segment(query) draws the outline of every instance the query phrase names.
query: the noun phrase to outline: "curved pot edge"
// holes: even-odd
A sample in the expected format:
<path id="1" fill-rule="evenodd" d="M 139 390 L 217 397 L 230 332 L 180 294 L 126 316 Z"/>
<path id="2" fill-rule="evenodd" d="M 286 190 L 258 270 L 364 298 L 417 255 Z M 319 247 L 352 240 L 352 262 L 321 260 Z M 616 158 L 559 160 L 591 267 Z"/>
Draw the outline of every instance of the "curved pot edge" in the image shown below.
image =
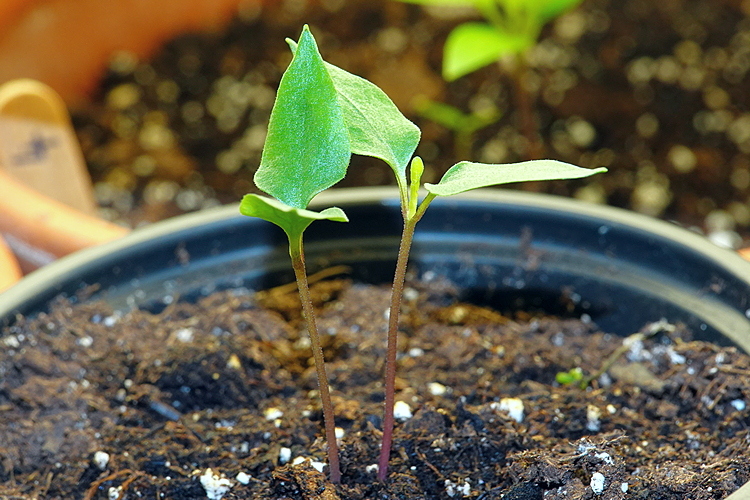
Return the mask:
<path id="1" fill-rule="evenodd" d="M 452 198 L 457 199 L 507 203 L 516 205 L 561 211 L 583 217 L 602 220 L 602 224 L 620 224 L 673 241 L 690 248 L 723 268 L 739 270 L 736 274 L 750 286 L 750 263 L 735 252 L 717 246 L 704 237 L 671 223 L 622 209 L 583 202 L 558 196 L 501 189 L 483 189 L 443 199 L 449 204 Z M 0 295 L 0 319 L 5 317 L 22 303 L 35 295 L 39 289 L 60 282 L 73 273 L 80 265 L 160 236 L 180 232 L 196 225 L 207 224 L 237 217 L 243 217 L 238 210 L 238 204 L 231 204 L 198 212 L 186 214 L 152 224 L 135 230 L 121 238 L 75 252 L 31 273 Z M 336 204 L 344 208 L 348 205 L 366 203 L 398 204 L 396 187 L 353 188 L 333 189 L 320 194 L 311 202 L 311 208 L 319 209 Z"/>

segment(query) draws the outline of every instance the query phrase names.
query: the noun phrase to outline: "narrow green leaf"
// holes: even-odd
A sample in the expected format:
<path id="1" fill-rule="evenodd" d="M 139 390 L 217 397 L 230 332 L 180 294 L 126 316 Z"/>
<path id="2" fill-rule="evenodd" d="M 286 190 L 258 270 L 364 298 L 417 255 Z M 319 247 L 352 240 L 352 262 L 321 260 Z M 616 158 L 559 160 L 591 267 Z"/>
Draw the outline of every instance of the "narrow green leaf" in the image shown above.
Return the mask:
<path id="1" fill-rule="evenodd" d="M 336 90 L 348 129 L 351 151 L 356 154 L 378 158 L 386 162 L 393 170 L 400 185 L 406 185 L 406 169 L 420 140 L 420 129 L 403 115 L 392 101 L 379 87 L 365 79 L 355 75 L 329 63 L 325 63 Z M 294 53 L 296 46 L 292 40 L 287 40 Z"/>
<path id="2" fill-rule="evenodd" d="M 444 46 L 443 75 L 447 81 L 451 81 L 498 60 L 503 55 L 520 53 L 532 45 L 535 41 L 526 34 L 505 33 L 500 31 L 490 24 L 473 22 L 469 22 L 457 26 L 449 35 Z"/>
<path id="3" fill-rule="evenodd" d="M 481 110 L 479 113 L 463 113 L 460 109 L 448 104 L 424 98 L 415 101 L 415 108 L 420 115 L 450 130 L 471 133 L 495 122 L 500 118 L 500 112 L 496 109 Z"/>
<path id="4" fill-rule="evenodd" d="M 319 212 L 296 208 L 274 199 L 253 194 L 243 196 L 240 206 L 240 211 L 243 215 L 260 218 L 275 224 L 283 229 L 291 239 L 300 235 L 314 220 L 328 220 L 340 222 L 348 222 L 348 218 L 339 207 L 331 207 Z"/>
<path id="5" fill-rule="evenodd" d="M 556 17 L 580 4 L 582 0 L 544 0 L 539 3 L 541 3 L 540 12 L 539 12 L 542 22 L 548 21 Z"/>
<path id="6" fill-rule="evenodd" d="M 606 168 L 587 169 L 570 164 L 554 160 L 533 160 L 518 163 L 504 164 L 486 164 L 463 161 L 451 167 L 437 184 L 426 183 L 425 187 L 428 192 L 438 196 L 448 196 L 475 189 L 494 185 L 518 182 L 571 179 L 583 178 L 602 172 L 607 172 Z"/>
<path id="7" fill-rule="evenodd" d="M 260 166 L 254 177 L 256 185 L 262 190 L 292 207 L 304 209 L 314 195 L 332 186 L 345 176 L 351 154 L 349 136 L 340 104 L 331 78 L 324 64 L 309 28 L 305 26 L 301 35 L 298 49 L 281 80 L 268 126 L 268 133 L 262 155 Z"/>

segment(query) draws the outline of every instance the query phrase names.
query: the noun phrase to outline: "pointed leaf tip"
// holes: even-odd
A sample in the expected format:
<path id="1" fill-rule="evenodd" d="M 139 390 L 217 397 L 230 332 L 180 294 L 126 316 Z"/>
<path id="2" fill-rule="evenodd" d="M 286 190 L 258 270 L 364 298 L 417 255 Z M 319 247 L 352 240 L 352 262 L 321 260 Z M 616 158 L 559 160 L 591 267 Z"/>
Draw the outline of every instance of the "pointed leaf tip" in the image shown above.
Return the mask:
<path id="1" fill-rule="evenodd" d="M 326 62 L 325 65 L 334 84 L 348 129 L 352 153 L 379 158 L 388 164 L 394 172 L 400 186 L 406 185 L 406 170 L 411 158 L 419 143 L 421 135 L 420 129 L 404 116 L 384 91 L 371 82 L 334 65 Z M 286 39 L 292 52 L 296 53 L 298 45 L 294 41 Z"/>
<path id="2" fill-rule="evenodd" d="M 504 164 L 486 164 L 464 161 L 455 165 L 448 170 L 437 184 L 426 183 L 425 187 L 428 192 L 438 196 L 449 196 L 471 190 L 495 185 L 519 182 L 572 179 L 584 178 L 602 172 L 607 172 L 606 168 L 589 169 L 554 160 L 533 160 L 518 163 Z"/>
<path id="3" fill-rule="evenodd" d="M 305 25 L 292 61 L 282 77 L 269 122 L 268 133 L 262 155 L 260 166 L 254 178 L 256 185 L 265 192 L 291 206 L 304 210 L 313 196 L 337 183 L 345 176 L 351 154 L 348 132 L 334 86 L 309 28 Z"/>

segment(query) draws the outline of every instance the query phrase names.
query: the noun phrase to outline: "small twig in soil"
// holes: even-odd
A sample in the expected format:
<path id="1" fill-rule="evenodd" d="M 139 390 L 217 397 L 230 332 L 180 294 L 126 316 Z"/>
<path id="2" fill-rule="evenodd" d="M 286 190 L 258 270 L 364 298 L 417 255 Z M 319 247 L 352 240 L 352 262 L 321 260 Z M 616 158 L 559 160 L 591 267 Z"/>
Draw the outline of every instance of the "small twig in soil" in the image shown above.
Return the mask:
<path id="1" fill-rule="evenodd" d="M 476 500 L 485 500 L 485 498 L 489 497 L 494 498 L 495 496 L 494 494 L 499 491 L 503 490 L 506 486 L 500 486 L 496 487 L 486 491 L 479 496 Z"/>
<path id="2" fill-rule="evenodd" d="M 336 266 L 332 266 L 312 274 L 308 276 L 308 284 L 311 285 L 318 282 L 333 276 L 351 273 L 351 267 L 344 265 L 338 265 Z M 298 285 L 296 281 L 288 283 L 271 288 L 270 289 L 258 292 L 256 295 L 261 297 L 276 296 L 296 292 L 298 289 Z"/>
<path id="3" fill-rule="evenodd" d="M 745 370 L 739 369 L 729 366 L 718 366 L 717 369 L 722 372 L 725 373 L 738 375 L 748 377 L 750 377 L 750 370 Z"/>
<path id="4" fill-rule="evenodd" d="M 425 465 L 435 474 L 438 479 L 443 480 L 444 476 L 436 467 L 427 460 L 424 454 L 417 450 L 415 452 L 418 459 Z"/>
<path id="5" fill-rule="evenodd" d="M 96 494 L 99 487 L 107 481 L 111 481 L 123 476 L 130 474 L 134 477 L 141 475 L 141 473 L 130 469 L 123 469 L 97 480 L 92 483 L 84 495 L 83 500 L 92 500 Z M 117 500 L 121 500 L 122 496 L 125 491 L 124 487 Z M 126 480 L 122 485 L 129 484 L 132 480 L 128 481 Z"/>

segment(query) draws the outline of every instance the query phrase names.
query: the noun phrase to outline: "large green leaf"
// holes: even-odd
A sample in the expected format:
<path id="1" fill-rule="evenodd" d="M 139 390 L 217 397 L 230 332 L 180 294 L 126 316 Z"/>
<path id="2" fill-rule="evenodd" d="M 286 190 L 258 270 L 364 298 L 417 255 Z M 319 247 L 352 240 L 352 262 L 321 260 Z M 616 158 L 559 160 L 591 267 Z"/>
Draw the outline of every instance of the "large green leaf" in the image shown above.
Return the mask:
<path id="1" fill-rule="evenodd" d="M 535 41 L 524 33 L 506 33 L 487 23 L 467 22 L 458 26 L 449 34 L 444 46 L 443 75 L 447 81 L 451 81 L 498 60 L 503 55 L 520 53 L 532 45 Z"/>
<path id="2" fill-rule="evenodd" d="M 345 176 L 351 154 L 348 131 L 334 85 L 319 53 L 317 46 L 309 28 L 305 26 L 301 35 L 298 48 L 288 68 L 282 77 L 268 126 L 268 133 L 262 155 L 260 166 L 255 176 L 255 183 L 262 190 L 292 207 L 305 209 L 314 195 L 332 186 Z"/>
<path id="3" fill-rule="evenodd" d="M 420 129 L 403 115 L 392 101 L 379 87 L 365 79 L 355 75 L 329 63 L 325 63 L 335 87 L 348 129 L 351 151 L 356 154 L 374 157 L 383 160 L 394 170 L 400 185 L 405 185 L 407 167 L 420 140 Z M 287 39 L 292 51 L 296 51 L 296 43 Z"/>
<path id="4" fill-rule="evenodd" d="M 587 169 L 570 164 L 554 160 L 533 160 L 518 163 L 504 164 L 486 164 L 463 161 L 451 167 L 437 184 L 425 184 L 426 190 L 434 195 L 443 196 L 448 196 L 475 189 L 494 185 L 518 182 L 570 179 L 584 178 L 602 172 L 607 172 L 606 168 Z"/>
<path id="5" fill-rule="evenodd" d="M 340 222 L 348 222 L 348 218 L 339 207 L 331 207 L 320 212 L 316 212 L 304 209 L 294 208 L 274 199 L 253 194 L 243 196 L 239 210 L 243 215 L 260 218 L 277 225 L 285 231 L 291 240 L 299 236 L 314 220 L 330 220 Z"/>

